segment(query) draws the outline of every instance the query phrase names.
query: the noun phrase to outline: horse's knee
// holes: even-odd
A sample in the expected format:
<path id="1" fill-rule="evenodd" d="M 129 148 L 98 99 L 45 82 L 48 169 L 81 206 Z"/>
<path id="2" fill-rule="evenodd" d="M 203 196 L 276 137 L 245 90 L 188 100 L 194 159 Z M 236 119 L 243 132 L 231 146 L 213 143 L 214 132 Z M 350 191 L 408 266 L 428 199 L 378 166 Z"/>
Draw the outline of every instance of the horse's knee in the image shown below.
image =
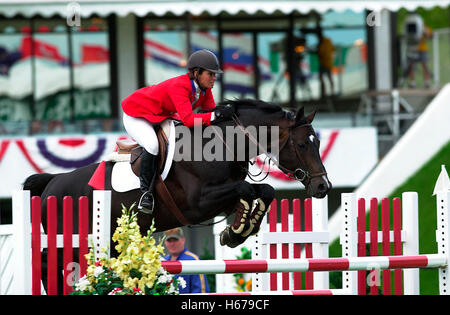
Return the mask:
<path id="1" fill-rule="evenodd" d="M 235 188 L 238 195 L 242 198 L 248 200 L 252 200 L 257 198 L 257 193 L 253 186 L 249 183 L 244 181 L 237 183 Z"/>
<path id="2" fill-rule="evenodd" d="M 264 200 L 266 202 L 271 202 L 275 197 L 275 189 L 271 186 L 267 184 L 256 184 L 258 185 L 254 185 L 255 190 L 256 190 L 258 195 L 260 199 Z"/>

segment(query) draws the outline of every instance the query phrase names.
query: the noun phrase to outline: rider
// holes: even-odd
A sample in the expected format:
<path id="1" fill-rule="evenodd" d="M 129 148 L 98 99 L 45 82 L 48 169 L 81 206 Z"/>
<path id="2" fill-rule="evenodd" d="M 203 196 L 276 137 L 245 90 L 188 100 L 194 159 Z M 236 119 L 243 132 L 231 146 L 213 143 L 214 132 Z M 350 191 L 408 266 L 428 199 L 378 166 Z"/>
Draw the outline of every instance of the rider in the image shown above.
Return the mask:
<path id="1" fill-rule="evenodd" d="M 183 75 L 172 78 L 155 85 L 139 89 L 122 101 L 123 117 L 123 123 L 127 132 L 143 149 L 139 178 L 140 178 L 140 188 L 143 194 L 140 199 L 138 209 L 150 214 L 152 213 L 154 200 L 152 192 L 157 170 L 158 140 L 153 126 L 168 118 L 178 119 L 185 125 L 190 128 L 199 122 L 203 125 L 210 125 L 212 121 L 230 118 L 233 114 L 232 108 L 226 107 L 216 107 L 214 99 L 211 91 L 217 78 L 216 75 L 222 73 L 217 57 L 209 50 L 204 49 L 194 52 L 189 58 L 187 64 L 188 73 Z M 206 113 L 192 113 L 195 108 L 210 111 Z"/>

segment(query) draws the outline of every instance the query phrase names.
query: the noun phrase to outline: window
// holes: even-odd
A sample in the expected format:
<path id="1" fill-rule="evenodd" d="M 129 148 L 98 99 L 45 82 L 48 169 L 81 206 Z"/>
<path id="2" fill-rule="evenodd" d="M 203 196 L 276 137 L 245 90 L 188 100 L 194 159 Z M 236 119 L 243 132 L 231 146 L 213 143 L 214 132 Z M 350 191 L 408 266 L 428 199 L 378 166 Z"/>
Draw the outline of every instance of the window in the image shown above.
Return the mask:
<path id="1" fill-rule="evenodd" d="M 81 27 L 69 28 L 64 18 L 2 19 L 0 25 L 0 117 L 1 121 L 52 121 L 105 118 L 110 117 L 112 112 L 111 81 L 111 74 L 109 52 L 110 45 L 109 41 L 108 20 L 93 17 L 88 19 L 82 19 Z"/>
<path id="2" fill-rule="evenodd" d="M 322 16 L 320 21 L 304 23 L 300 20 L 295 20 L 294 31 L 294 36 L 297 42 L 294 46 L 301 49 L 295 52 L 298 59 L 296 63 L 300 71 L 296 77 L 297 88 L 296 99 L 301 100 L 317 99 L 324 96 L 337 95 L 341 96 L 350 95 L 366 90 L 368 86 L 367 71 L 367 44 L 364 14 L 351 11 L 338 12 L 330 11 Z M 318 26 L 321 26 L 323 37 L 332 44 L 322 44 L 321 59 L 318 55 L 319 45 Z M 331 67 L 325 66 L 321 67 L 322 63 L 329 63 Z M 323 86 L 321 86 L 320 74 L 322 71 Z M 326 69 L 330 68 L 330 81 Z M 331 87 L 331 81 L 333 85 L 333 90 Z"/>
<path id="3" fill-rule="evenodd" d="M 1 19 L 0 20 L 0 121 L 11 121 L 32 120 L 32 95 L 33 91 L 32 86 L 32 72 L 31 59 L 24 56 L 22 50 L 31 30 L 30 22 L 25 20 Z"/>
<path id="4" fill-rule="evenodd" d="M 289 103 L 290 94 L 289 93 L 289 78 L 286 59 L 286 44 L 287 32 L 268 32 L 266 33 L 258 33 L 258 54 L 259 76 L 259 97 L 261 100 L 280 103 Z"/>
<path id="5" fill-rule="evenodd" d="M 187 47 L 187 33 L 185 29 L 185 21 L 182 19 L 167 19 L 149 18 L 144 21 L 144 32 L 143 36 L 144 54 L 144 74 L 146 86 L 157 84 L 170 78 L 181 75 L 186 73 L 186 64 L 189 53 Z"/>

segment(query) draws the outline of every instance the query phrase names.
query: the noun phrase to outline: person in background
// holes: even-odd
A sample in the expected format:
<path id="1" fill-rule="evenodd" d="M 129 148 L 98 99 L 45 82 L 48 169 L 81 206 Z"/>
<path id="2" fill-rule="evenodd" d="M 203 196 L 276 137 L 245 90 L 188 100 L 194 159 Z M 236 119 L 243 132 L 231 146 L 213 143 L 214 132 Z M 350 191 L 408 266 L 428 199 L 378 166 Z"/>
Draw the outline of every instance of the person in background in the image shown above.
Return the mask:
<path id="1" fill-rule="evenodd" d="M 169 254 L 163 258 L 166 260 L 199 260 L 199 257 L 185 248 L 185 243 L 186 239 L 183 230 L 180 228 L 173 228 L 175 229 L 168 230 L 164 232 L 164 243 Z M 181 277 L 185 280 L 186 285 L 184 288 L 180 288 L 179 294 L 192 293 L 209 293 L 209 285 L 206 277 L 202 274 L 196 274 L 194 275 L 175 275 L 176 278 Z"/>
<path id="2" fill-rule="evenodd" d="M 426 88 L 429 88 L 431 85 L 431 76 L 430 71 L 427 65 L 428 59 L 428 50 L 427 40 L 432 37 L 432 30 L 428 26 L 424 25 L 424 29 L 420 40 L 415 49 L 416 54 L 408 55 L 408 73 L 409 85 L 412 89 L 416 87 L 415 78 L 415 63 L 419 63 L 422 65 L 424 76 L 424 83 Z"/>
<path id="3" fill-rule="evenodd" d="M 331 41 L 328 37 L 323 36 L 323 32 L 321 28 L 319 28 L 318 31 L 319 42 L 318 46 L 317 51 L 319 62 L 319 75 L 321 90 L 321 97 L 325 99 L 326 93 L 324 78 L 325 74 L 327 76 L 330 84 L 331 91 L 330 95 L 334 95 L 334 85 L 333 80 L 331 74 L 332 69 L 334 60 L 334 54 L 335 48 Z"/>

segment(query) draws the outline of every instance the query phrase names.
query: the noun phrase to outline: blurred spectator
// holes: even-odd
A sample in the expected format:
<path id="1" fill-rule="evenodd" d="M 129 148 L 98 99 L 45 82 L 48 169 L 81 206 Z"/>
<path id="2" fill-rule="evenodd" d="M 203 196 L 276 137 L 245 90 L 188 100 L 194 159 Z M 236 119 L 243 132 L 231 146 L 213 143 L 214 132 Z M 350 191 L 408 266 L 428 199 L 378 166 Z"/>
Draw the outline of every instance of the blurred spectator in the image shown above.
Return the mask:
<path id="1" fill-rule="evenodd" d="M 334 93 L 334 85 L 333 80 L 331 74 L 332 69 L 334 60 L 334 54 L 335 48 L 331 41 L 328 37 L 323 36 L 323 32 L 321 28 L 319 28 L 318 31 L 319 42 L 317 51 L 319 62 L 319 75 L 321 90 L 321 97 L 325 99 L 326 93 L 324 78 L 325 74 L 327 76 L 330 84 L 331 92 L 330 94 L 333 95 Z"/>
<path id="2" fill-rule="evenodd" d="M 410 14 L 405 21 L 405 30 L 407 58 L 407 73 L 409 82 L 409 86 L 413 88 L 416 87 L 415 76 L 415 67 L 416 63 L 421 63 L 423 70 L 425 87 L 431 87 L 431 76 L 430 71 L 427 65 L 428 57 L 428 49 L 427 40 L 432 37 L 432 30 L 424 24 L 423 20 L 419 14 Z"/>
<path id="3" fill-rule="evenodd" d="M 173 228 L 175 229 L 168 230 L 164 232 L 164 243 L 170 255 L 165 256 L 164 259 L 169 260 L 199 260 L 199 257 L 195 254 L 189 251 L 185 247 L 185 239 L 183 230 L 180 228 Z M 208 282 L 204 274 L 191 274 L 189 275 L 183 275 L 181 276 L 175 275 L 176 278 L 181 277 L 185 280 L 186 284 L 185 288 L 180 288 L 180 294 L 187 293 L 209 293 L 209 287 Z"/>

